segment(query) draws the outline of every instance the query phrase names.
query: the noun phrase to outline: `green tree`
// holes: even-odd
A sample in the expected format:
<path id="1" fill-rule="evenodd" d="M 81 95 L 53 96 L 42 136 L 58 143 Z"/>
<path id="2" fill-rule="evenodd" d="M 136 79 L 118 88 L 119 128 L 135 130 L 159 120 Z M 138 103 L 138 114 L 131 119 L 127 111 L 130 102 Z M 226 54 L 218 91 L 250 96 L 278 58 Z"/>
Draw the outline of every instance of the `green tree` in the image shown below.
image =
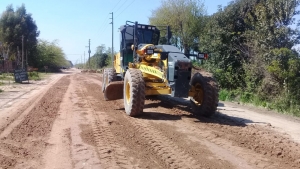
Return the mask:
<path id="1" fill-rule="evenodd" d="M 207 51 L 210 55 L 210 59 L 206 61 L 204 67 L 215 74 L 218 77 L 224 79 L 220 81 L 221 87 L 231 89 L 236 89 L 245 86 L 244 77 L 245 72 L 243 68 L 243 64 L 249 56 L 249 52 L 246 44 L 247 42 L 244 34 L 247 28 L 247 26 L 243 19 L 246 14 L 240 10 L 240 4 L 231 2 L 231 4 L 224 9 L 220 6 L 218 12 L 207 18 L 208 22 L 203 29 L 203 33 L 204 32 L 200 38 L 200 45 L 199 47 L 201 51 Z"/>
<path id="2" fill-rule="evenodd" d="M 107 66 L 111 66 L 112 64 L 113 57 L 112 56 L 111 47 L 109 47 L 107 48 L 105 53 L 107 54 L 107 58 L 105 62 L 106 67 Z M 114 56 L 116 53 L 117 52 L 114 52 Z"/>
<path id="3" fill-rule="evenodd" d="M 101 44 L 103 45 L 97 47 L 96 51 L 97 51 L 96 53 L 98 57 L 98 64 L 100 68 L 102 68 L 108 65 L 106 62 L 107 62 L 108 56 L 107 51 L 105 45 Z"/>
<path id="4" fill-rule="evenodd" d="M 111 61 L 111 48 L 106 48 L 104 44 L 100 45 L 101 46 L 96 47 L 96 51 L 94 55 L 90 58 L 90 64 L 91 64 L 90 68 L 92 69 L 96 69 L 105 67 L 111 65 L 110 63 Z M 88 61 L 87 62 L 88 64 Z"/>
<path id="5" fill-rule="evenodd" d="M 295 59 L 295 55 L 299 55 L 291 48 L 295 45 L 299 43 L 299 31 L 290 26 L 295 23 L 294 16 L 300 13 L 296 9 L 299 4 L 299 0 L 292 0 L 288 1 L 280 0 L 264 0 L 259 3 L 256 3 L 254 7 L 247 14 L 245 21 L 247 24 L 249 29 L 246 31 L 245 36 L 248 42 L 247 46 L 251 55 L 248 60 L 251 66 L 248 68 L 259 70 L 254 76 L 261 77 L 262 85 L 260 90 L 264 96 L 271 96 L 280 94 L 282 90 L 283 79 L 278 76 L 275 76 L 274 72 L 278 65 L 281 65 L 280 68 L 285 73 L 291 59 Z M 266 95 L 268 92 L 273 94 Z M 277 58 L 281 55 L 281 59 Z"/>
<path id="6" fill-rule="evenodd" d="M 297 112 L 300 108 L 300 101 L 299 103 L 300 91 L 299 87 L 300 79 L 300 56 L 293 47 L 299 43 L 300 35 L 299 30 L 292 25 L 295 24 L 295 16 L 299 14 L 298 8 L 300 3 L 300 0 L 235 0 L 224 8 L 220 6 L 218 12 L 208 17 L 204 32 L 200 38 L 200 44 L 199 49 L 208 51 L 210 54 L 210 59 L 204 63 L 203 67 L 213 72 L 219 81 L 221 89 L 228 89 L 251 93 L 252 95 L 257 95 L 261 100 L 271 102 L 270 107 L 274 107 L 278 110 L 283 111 Z"/>
<path id="7" fill-rule="evenodd" d="M 160 25 L 170 25 L 173 35 L 172 40 L 172 44 L 178 47 L 186 53 L 190 53 L 191 50 L 197 50 L 197 45 L 194 45 L 199 43 L 199 36 L 201 33 L 201 29 L 204 25 L 205 18 L 206 12 L 203 2 L 199 0 L 162 0 L 162 3 L 160 7 L 152 12 L 152 16 L 149 18 L 150 24 L 159 26 Z M 165 32 L 162 32 L 162 35 L 165 35 Z"/>
<path id="8" fill-rule="evenodd" d="M 291 49 L 295 44 L 299 43 L 299 35 L 298 30 L 290 27 L 294 22 L 294 16 L 300 13 L 295 9 L 299 4 L 299 0 L 293 0 L 289 1 L 281 0 L 240 0 L 236 1 L 232 1 L 229 5 L 224 8 L 220 7 L 218 12 L 211 16 L 204 30 L 204 35 L 200 39 L 200 50 L 207 50 L 210 54 L 211 58 L 205 65 L 205 67 L 218 74 L 221 78 L 223 73 L 228 74 L 232 74 L 232 78 L 228 78 L 228 81 L 224 80 L 221 86 L 227 88 L 245 88 L 252 91 L 258 88 L 257 85 L 261 84 L 264 78 L 269 78 L 269 73 L 266 68 L 272 61 L 272 50 L 283 48 Z M 233 78 L 235 80 L 229 80 Z"/>
<path id="9" fill-rule="evenodd" d="M 0 41 L 3 41 L 2 42 L 10 45 L 10 49 L 11 53 L 10 55 L 12 59 L 16 59 L 15 58 L 17 51 L 17 47 L 19 47 L 20 52 L 22 48 L 22 35 L 24 38 L 24 47 L 28 52 L 29 53 L 29 63 L 33 63 L 34 61 L 32 57 L 30 57 L 31 56 L 32 56 L 36 48 L 37 42 L 37 37 L 39 36 L 39 32 L 36 24 L 32 17 L 32 15 L 27 13 L 26 9 L 24 3 L 22 6 L 17 8 L 15 11 L 12 5 L 7 6 L 6 10 L 2 13 L 0 20 Z"/>
<path id="10" fill-rule="evenodd" d="M 37 50 L 37 55 L 36 59 L 38 68 L 44 69 L 43 68 L 44 66 L 48 66 L 50 68 L 48 69 L 56 70 L 62 67 L 69 67 L 69 61 L 66 60 L 65 55 L 63 52 L 62 48 L 58 46 L 58 42 L 57 41 L 49 42 L 45 40 L 40 40 L 38 41 Z"/>
<path id="11" fill-rule="evenodd" d="M 286 48 L 281 48 L 279 49 L 275 49 L 271 51 L 273 58 L 269 65 L 268 65 L 267 69 L 273 79 L 279 84 L 280 88 L 290 89 L 289 87 L 289 83 L 293 81 L 294 81 L 294 79 L 299 77 L 300 71 L 299 73 L 300 67 L 300 59 L 298 58 L 298 54 L 291 50 Z"/>

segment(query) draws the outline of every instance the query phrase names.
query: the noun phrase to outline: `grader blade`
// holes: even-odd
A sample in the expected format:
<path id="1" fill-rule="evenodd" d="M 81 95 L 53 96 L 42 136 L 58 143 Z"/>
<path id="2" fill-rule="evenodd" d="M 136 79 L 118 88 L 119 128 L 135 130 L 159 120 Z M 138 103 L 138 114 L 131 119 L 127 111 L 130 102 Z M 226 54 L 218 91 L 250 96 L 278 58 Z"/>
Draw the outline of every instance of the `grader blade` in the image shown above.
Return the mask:
<path id="1" fill-rule="evenodd" d="M 124 82 L 122 81 L 115 81 L 110 83 L 106 86 L 104 94 L 106 100 L 112 100 L 123 99 L 123 88 Z"/>

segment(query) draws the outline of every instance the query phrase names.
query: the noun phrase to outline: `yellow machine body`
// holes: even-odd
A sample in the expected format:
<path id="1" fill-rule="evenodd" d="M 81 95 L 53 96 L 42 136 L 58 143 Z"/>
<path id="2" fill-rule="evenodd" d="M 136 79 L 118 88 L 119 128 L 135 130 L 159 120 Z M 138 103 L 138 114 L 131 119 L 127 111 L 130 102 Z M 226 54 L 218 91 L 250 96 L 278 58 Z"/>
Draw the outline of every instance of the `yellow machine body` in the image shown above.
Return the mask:
<path id="1" fill-rule="evenodd" d="M 147 55 L 143 53 L 145 49 L 154 45 L 150 44 L 149 44 L 138 50 L 136 52 L 141 59 L 141 61 L 137 64 L 131 63 L 130 62 L 128 66 L 129 68 L 140 69 L 143 74 L 144 79 L 145 83 L 145 94 L 148 95 L 163 95 L 170 94 L 172 89 L 168 86 L 167 75 L 166 73 L 168 68 L 167 65 L 167 60 L 161 60 L 161 55 L 160 53 L 156 53 L 149 55 Z M 114 68 L 116 71 L 116 73 L 123 73 L 124 71 L 121 66 L 121 60 L 120 53 L 117 53 L 114 58 Z M 114 86 L 114 88 L 120 88 L 122 84 L 121 84 L 112 83 L 107 86 L 107 88 Z M 149 62 L 151 59 L 151 63 Z"/>
<path id="2" fill-rule="evenodd" d="M 109 68 L 105 69 L 103 78 L 102 87 L 105 100 L 110 100 L 123 99 L 125 111 L 129 116 L 137 116 L 142 113 L 145 102 L 145 96 L 156 95 L 169 95 L 175 97 L 190 97 L 192 110 L 196 114 L 200 114 L 208 117 L 214 114 L 218 101 L 218 91 L 216 83 L 212 78 L 206 78 L 200 72 L 192 73 L 192 64 L 190 57 L 192 56 L 198 59 L 206 59 L 208 55 L 204 53 L 192 54 L 184 54 L 175 46 L 170 45 L 170 40 L 171 34 L 169 30 L 169 26 L 167 26 L 167 44 L 159 45 L 160 36 L 160 32 L 155 26 L 139 24 L 136 21 L 133 26 L 127 23 L 134 23 L 126 20 L 126 24 L 120 27 L 121 36 L 120 45 L 120 52 L 114 55 L 113 64 L 113 68 Z"/>

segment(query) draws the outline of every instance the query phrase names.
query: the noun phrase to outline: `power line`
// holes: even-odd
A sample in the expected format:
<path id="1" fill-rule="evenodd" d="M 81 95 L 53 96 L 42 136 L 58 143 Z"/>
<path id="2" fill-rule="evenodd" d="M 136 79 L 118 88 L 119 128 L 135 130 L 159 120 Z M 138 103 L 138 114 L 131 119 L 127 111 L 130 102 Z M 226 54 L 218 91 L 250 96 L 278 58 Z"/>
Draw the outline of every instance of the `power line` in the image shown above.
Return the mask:
<path id="1" fill-rule="evenodd" d="M 106 30 L 107 26 L 106 25 L 105 30 L 102 30 L 105 28 L 103 28 L 106 24 L 106 18 L 101 25 L 99 30 L 100 32 L 104 32 Z M 113 9 L 116 9 L 114 8 L 118 6 L 118 4 L 122 1 L 120 0 L 116 3 L 116 5 L 115 4 L 111 11 L 113 11 Z M 127 0 L 126 0 L 122 3 L 124 4 L 120 4 L 122 5 L 120 6 L 119 7 L 116 11 L 117 11 L 125 4 Z M 108 16 L 104 17 L 107 18 L 107 17 Z"/>
<path id="2" fill-rule="evenodd" d="M 116 12 L 128 1 L 126 0 L 125 0 L 123 4 L 114 12 Z"/>
<path id="3" fill-rule="evenodd" d="M 107 30 L 108 24 L 105 26 L 105 21 L 106 21 L 105 19 L 100 29 L 100 32 L 105 32 Z M 135 0 L 134 0 L 126 6 L 119 14 L 117 17 L 121 15 Z M 116 12 L 119 11 L 124 5 L 125 4 L 129 1 L 127 0 L 126 0 L 117 8 L 118 9 L 114 11 Z M 118 6 L 118 4 L 122 1 L 120 0 L 116 3 L 116 4 L 112 9 L 111 11 L 114 12 L 113 9 L 116 9 L 114 8 Z"/>
<path id="4" fill-rule="evenodd" d="M 108 24 L 103 28 L 105 29 L 101 32 L 105 32 L 109 26 L 109 24 Z"/>
<path id="5" fill-rule="evenodd" d="M 108 20 L 104 19 L 99 29 L 99 32 L 104 32 L 102 31 L 104 26 L 106 25 L 106 21 Z M 108 15 L 104 17 L 105 18 L 107 18 Z M 102 29 L 101 30 L 101 28 L 102 28 Z"/>
<path id="6" fill-rule="evenodd" d="M 121 0 L 119 0 L 115 6 L 114 4 L 114 6 L 111 10 L 112 12 L 114 8 L 118 5 Z"/>
<path id="7" fill-rule="evenodd" d="M 117 18 L 119 16 L 131 5 L 135 0 L 134 0 L 126 7 L 125 7 L 121 13 L 118 14 L 120 15 L 116 15 L 118 16 L 114 18 Z"/>

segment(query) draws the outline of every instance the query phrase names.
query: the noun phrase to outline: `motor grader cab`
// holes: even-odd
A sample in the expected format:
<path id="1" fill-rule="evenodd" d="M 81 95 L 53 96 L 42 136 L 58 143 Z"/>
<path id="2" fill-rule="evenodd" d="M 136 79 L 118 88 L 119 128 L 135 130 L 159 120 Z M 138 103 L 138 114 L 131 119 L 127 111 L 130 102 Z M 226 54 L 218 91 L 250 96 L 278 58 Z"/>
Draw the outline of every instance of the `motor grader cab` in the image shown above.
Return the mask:
<path id="1" fill-rule="evenodd" d="M 215 113 L 218 101 L 218 91 L 216 82 L 211 78 L 206 77 L 198 72 L 192 75 L 192 61 L 189 59 L 192 55 L 198 59 L 206 59 L 208 55 L 204 53 L 185 55 L 176 47 L 169 44 L 169 39 L 171 34 L 168 25 L 166 31 L 168 44 L 159 46 L 160 31 L 156 26 L 140 24 L 136 22 L 131 22 L 127 21 L 126 24 L 120 27 L 120 51 L 114 57 L 113 68 L 105 68 L 103 76 L 102 90 L 104 94 L 105 100 L 110 100 L 123 99 L 126 113 L 131 116 L 136 116 L 141 114 L 144 108 L 145 96 L 156 95 L 170 95 L 173 97 L 190 98 L 193 113 L 197 115 L 210 116 Z"/>

